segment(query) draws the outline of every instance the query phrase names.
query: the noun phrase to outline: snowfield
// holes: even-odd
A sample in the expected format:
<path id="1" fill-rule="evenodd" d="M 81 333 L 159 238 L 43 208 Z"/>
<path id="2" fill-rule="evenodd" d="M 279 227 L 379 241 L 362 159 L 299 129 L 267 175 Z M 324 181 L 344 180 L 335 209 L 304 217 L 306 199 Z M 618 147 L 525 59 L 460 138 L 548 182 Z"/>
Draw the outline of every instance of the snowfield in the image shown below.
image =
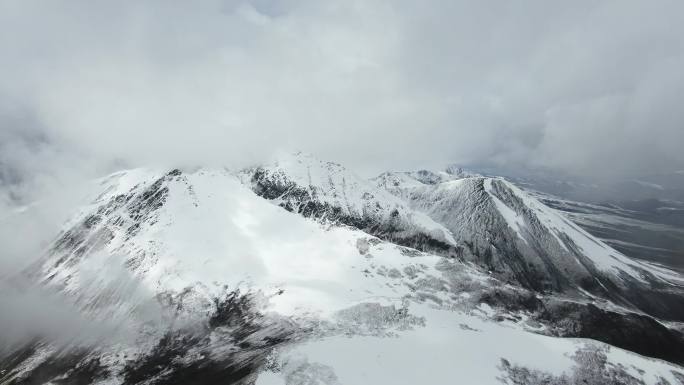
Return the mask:
<path id="1" fill-rule="evenodd" d="M 479 231 L 442 210 L 440 204 L 463 207 L 459 197 L 491 197 L 475 207 L 495 209 L 496 217 L 471 217 L 472 221 L 503 226 L 516 254 L 525 257 L 523 245 L 541 244 L 530 229 L 540 223 L 556 250 L 580 248 L 579 260 L 561 262 L 583 265 L 586 256 L 597 269 L 624 280 L 623 272 L 645 285 L 642 270 L 673 288 L 680 276 L 663 268 L 643 265 L 624 257 L 507 182 L 482 178 L 454 170 L 433 176 L 418 172 L 421 181 L 403 176 L 387 191 L 335 165 L 298 153 L 273 165 L 235 172 L 226 170 L 162 171 L 139 169 L 113 174 L 95 183 L 97 192 L 65 226 L 40 262 L 24 273 L 42 289 L 62 296 L 87 322 L 112 324 L 115 330 L 87 341 L 73 340 L 66 346 L 47 337 L 10 352 L 1 365 L 0 384 L 24 384 L 39 378 L 55 381 L 109 384 L 228 383 L 285 384 L 409 384 L 424 383 L 511 384 L 574 383 L 684 384 L 678 331 L 637 308 L 585 290 L 536 290 L 490 268 L 467 251 L 466 235 Z M 631 344 L 629 335 L 667 347 L 660 353 L 647 343 Z M 605 341 L 628 347 L 635 346 L 649 357 L 612 346 Z M 509 203 L 505 194 L 513 194 L 524 206 Z M 613 336 L 614 328 L 625 328 L 625 335 Z"/>
<path id="2" fill-rule="evenodd" d="M 277 354 L 277 370 L 264 372 L 257 381 L 257 385 L 271 385 L 290 384 L 295 377 L 326 384 L 412 384 L 421 383 L 448 384 L 456 382 L 467 384 L 515 384 L 502 369 L 502 358 L 530 370 L 536 370 L 552 376 L 572 375 L 574 371 L 583 369 L 572 356 L 583 349 L 598 351 L 605 348 L 609 366 L 623 367 L 634 377 L 649 385 L 662 384 L 663 379 L 673 384 L 678 384 L 678 378 L 672 367 L 664 362 L 646 359 L 623 350 L 587 340 L 554 338 L 530 333 L 511 325 L 495 323 L 474 315 L 444 311 L 421 305 L 411 311 L 427 319 L 425 326 L 398 332 L 396 336 L 388 337 L 366 336 L 338 336 L 317 340 L 285 349 Z"/>

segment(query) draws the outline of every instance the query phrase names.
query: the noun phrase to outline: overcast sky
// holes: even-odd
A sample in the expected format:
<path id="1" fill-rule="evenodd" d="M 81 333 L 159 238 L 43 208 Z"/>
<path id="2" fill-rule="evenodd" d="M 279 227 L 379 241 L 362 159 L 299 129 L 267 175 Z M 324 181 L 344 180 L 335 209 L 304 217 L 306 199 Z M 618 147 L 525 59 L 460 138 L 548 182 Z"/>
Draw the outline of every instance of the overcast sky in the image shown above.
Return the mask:
<path id="1" fill-rule="evenodd" d="M 46 329 L 41 322 L 59 317 L 60 301 L 48 301 L 42 292 L 19 294 L 5 288 L 1 280 L 36 259 L 81 197 L 73 186 L 116 169 L 148 165 L 237 167 L 270 158 L 277 151 L 301 150 L 344 164 L 367 177 L 384 170 L 439 167 L 448 163 L 501 165 L 517 168 L 545 168 L 582 175 L 616 175 L 684 170 L 684 0 L 645 0 L 641 1 L 405 0 L 256 0 L 160 1 L 130 0 L 0 0 L 0 301 L 0 308 L 13 309 L 0 319 L 0 338 L 22 336 L 17 330 Z M 83 329 L 83 323 L 65 312 L 58 332 Z"/>
<path id="2" fill-rule="evenodd" d="M 278 150 L 300 149 L 343 163 L 367 176 L 387 168 L 402 169 L 438 166 L 448 162 L 505 164 L 523 167 L 546 167 L 579 174 L 613 174 L 684 169 L 684 2 L 680 0 L 608 1 L 402 1 L 240 0 L 206 1 L 66 1 L 0 0 L 0 179 L 3 202 L 30 201 L 51 188 L 118 168 L 150 164 L 229 165 L 258 161 Z"/>

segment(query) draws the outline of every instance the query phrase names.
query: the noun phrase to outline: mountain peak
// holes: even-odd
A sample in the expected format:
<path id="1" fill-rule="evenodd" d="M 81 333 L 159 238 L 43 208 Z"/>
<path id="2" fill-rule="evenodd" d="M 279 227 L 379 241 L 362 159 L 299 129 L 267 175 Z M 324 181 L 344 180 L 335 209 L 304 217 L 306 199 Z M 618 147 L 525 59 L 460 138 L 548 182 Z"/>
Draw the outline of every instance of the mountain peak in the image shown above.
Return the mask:
<path id="1" fill-rule="evenodd" d="M 483 360 L 509 377 L 531 372 L 508 361 L 534 354 L 527 366 L 548 358 L 579 376 L 584 370 L 600 374 L 600 384 L 618 369 L 636 364 L 646 369 L 639 377 L 676 379 L 673 365 L 614 350 L 611 345 L 682 364 L 683 335 L 653 316 L 681 322 L 683 305 L 674 274 L 643 265 L 624 257 L 509 182 L 499 178 L 476 176 L 460 171 L 386 173 L 368 182 L 337 163 L 322 161 L 302 152 L 283 156 L 271 163 L 234 172 L 223 169 L 166 170 L 138 169 L 115 173 L 96 182 L 100 191 L 67 225 L 29 275 L 43 288 L 64 295 L 66 301 L 94 323 L 118 321 L 134 340 L 68 349 L 68 355 L 47 339 L 23 347 L 16 360 L 2 360 L 0 380 L 25 384 L 32 376 L 44 376 L 46 368 L 58 378 L 98 376 L 116 384 L 182 383 L 184 379 L 210 383 L 228 378 L 239 384 L 261 383 L 277 376 L 276 383 L 314 381 L 338 384 L 333 368 L 350 359 L 359 365 L 385 357 L 389 351 L 399 350 L 393 368 L 376 382 L 393 375 L 409 357 L 475 357 L 476 361 L 454 366 L 452 359 L 429 368 L 452 380 L 461 374 L 462 366 L 475 367 Z M 557 337 L 591 338 L 604 342 L 589 350 Z M 498 384 L 499 372 L 469 373 L 476 383 Z M 316 351 L 310 362 L 298 357 L 306 351 Z M 353 351 L 353 357 L 339 358 L 339 352 Z M 80 368 L 92 368 L 93 372 L 79 373 Z M 328 367 L 313 360 L 327 359 Z"/>

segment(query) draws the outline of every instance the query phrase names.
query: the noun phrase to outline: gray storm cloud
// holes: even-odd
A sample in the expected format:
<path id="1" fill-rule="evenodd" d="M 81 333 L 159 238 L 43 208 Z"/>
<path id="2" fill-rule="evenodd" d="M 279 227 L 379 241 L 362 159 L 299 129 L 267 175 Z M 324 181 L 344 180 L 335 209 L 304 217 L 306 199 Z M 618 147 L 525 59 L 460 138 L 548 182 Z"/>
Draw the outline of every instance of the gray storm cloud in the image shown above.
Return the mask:
<path id="1" fill-rule="evenodd" d="M 550 168 L 572 173 L 615 174 L 684 168 L 684 110 L 680 107 L 684 86 L 684 4 L 680 1 L 580 1 L 561 3 L 534 0 L 518 2 L 484 1 L 259 1 L 139 2 L 1 0 L 0 7 L 0 171 L 4 207 L 36 199 L 81 177 L 90 177 L 109 169 L 158 163 L 233 164 L 260 160 L 278 150 L 301 149 L 341 162 L 369 175 L 387 168 L 434 167 L 449 162 L 499 164 Z"/>

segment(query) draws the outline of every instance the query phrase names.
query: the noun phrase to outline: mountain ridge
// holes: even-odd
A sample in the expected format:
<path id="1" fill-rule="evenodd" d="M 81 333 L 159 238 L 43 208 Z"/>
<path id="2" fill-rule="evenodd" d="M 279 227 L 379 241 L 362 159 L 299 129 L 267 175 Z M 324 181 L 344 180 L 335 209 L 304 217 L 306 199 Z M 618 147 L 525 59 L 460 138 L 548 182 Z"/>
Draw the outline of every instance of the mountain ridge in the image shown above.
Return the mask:
<path id="1" fill-rule="evenodd" d="M 409 346 L 422 346 L 414 336 L 454 342 L 434 347 L 446 355 L 465 355 L 463 340 L 481 341 L 476 356 L 492 365 L 467 374 L 472 382 L 497 384 L 520 365 L 529 366 L 546 356 L 572 372 L 572 363 L 586 369 L 580 361 L 566 361 L 569 355 L 586 354 L 604 365 L 597 369 L 597 384 L 606 382 L 608 373 L 618 373 L 629 381 L 663 379 L 676 384 L 678 366 L 619 351 L 615 346 L 680 364 L 684 363 L 684 335 L 675 327 L 628 305 L 595 294 L 557 290 L 538 290 L 500 272 L 485 269 L 477 253 L 469 254 L 466 234 L 435 219 L 434 200 L 451 202 L 455 192 L 473 192 L 478 199 L 464 199 L 474 214 L 485 208 L 486 217 L 468 214 L 473 223 L 490 223 L 505 231 L 507 242 L 525 244 L 533 234 L 502 215 L 493 195 L 506 206 L 515 200 L 505 194 L 518 194 L 504 181 L 475 176 L 455 177 L 409 195 L 423 198 L 424 205 L 410 204 L 339 166 L 297 153 L 279 162 L 242 170 L 134 170 L 112 174 L 99 182 L 100 193 L 67 223 L 42 260 L 31 267 L 30 275 L 42 287 L 60 293 L 92 321 L 125 320 L 120 327 L 132 334 L 132 342 L 68 348 L 66 355 L 48 339 L 30 344 L 3 365 L 0 383 L 27 384 L 36 378 L 87 378 L 89 382 L 126 384 L 199 383 L 270 383 L 304 384 L 307 377 L 326 384 L 361 382 L 339 364 L 345 360 L 331 353 L 345 346 L 361 357 L 368 341 L 411 355 Z M 533 347 L 528 358 L 512 345 L 492 344 L 490 338 L 512 339 Z M 393 370 L 373 374 L 401 383 L 400 368 L 387 356 Z M 433 372 L 456 375 L 450 368 L 425 363 Z M 642 374 L 619 368 L 629 363 L 645 370 Z M 603 342 L 589 343 L 558 337 L 581 337 Z"/>

